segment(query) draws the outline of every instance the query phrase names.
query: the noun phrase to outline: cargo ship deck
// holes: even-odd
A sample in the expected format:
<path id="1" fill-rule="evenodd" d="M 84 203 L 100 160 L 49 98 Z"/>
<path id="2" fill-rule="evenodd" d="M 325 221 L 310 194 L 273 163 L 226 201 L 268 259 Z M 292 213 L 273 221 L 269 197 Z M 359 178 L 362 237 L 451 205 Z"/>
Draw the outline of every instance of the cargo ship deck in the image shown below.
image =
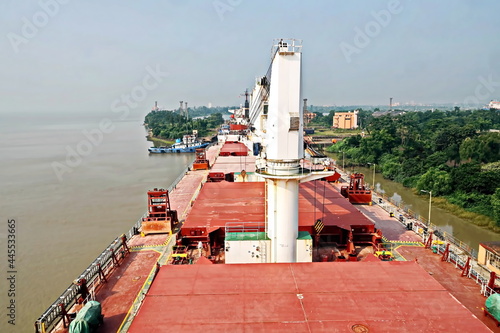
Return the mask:
<path id="1" fill-rule="evenodd" d="M 178 331 L 182 329 L 193 331 L 282 331 L 287 330 L 310 332 L 345 331 L 357 328 L 384 332 L 398 326 L 400 332 L 429 331 L 487 331 L 496 328 L 492 319 L 482 316 L 483 297 L 473 280 L 460 277 L 460 272 L 452 265 L 441 261 L 439 256 L 424 248 L 419 236 L 405 228 L 378 205 L 352 206 L 339 192 L 340 183 L 331 184 L 321 181 L 302 184 L 300 190 L 300 221 L 313 221 L 322 218 L 326 227 L 344 229 L 362 226 L 380 229 L 387 241 L 396 243 L 400 262 L 382 262 L 372 255 L 364 256 L 366 262 L 348 263 L 240 264 L 214 265 L 208 260 L 201 260 L 196 265 L 167 265 L 176 234 L 135 235 L 128 242 L 130 254 L 123 257 L 104 283 L 94 290 L 96 300 L 101 303 L 104 321 L 98 332 Z M 210 172 L 226 173 L 232 170 L 249 170 L 247 176 L 251 176 L 255 160 L 252 156 L 217 156 L 223 146 L 217 145 L 207 149 L 207 158 L 212 166 L 211 170 L 188 171 L 171 192 L 171 207 L 179 212 L 179 219 L 183 222 L 182 233 L 189 234 L 197 228 L 206 228 L 208 234 L 216 230 L 223 230 L 229 218 L 239 222 L 264 220 L 264 182 L 205 182 Z M 311 230 L 313 223 L 300 222 L 300 228 Z M 68 332 L 60 323 L 55 332 Z M 167 309 L 168 315 L 158 314 Z M 230 191 L 228 184 L 235 186 Z"/>
<path id="2" fill-rule="evenodd" d="M 450 241 L 425 224 L 403 225 L 392 214 L 384 213 L 381 205 L 372 206 L 373 192 L 363 184 L 363 174 L 354 174 L 348 187 L 335 188 L 339 174 L 333 169 L 332 160 L 313 152 L 308 163 L 304 157 L 304 110 L 301 106 L 302 67 L 302 40 L 277 38 L 273 43 L 270 66 L 265 76 L 258 78 L 251 94 L 246 91 L 245 106 L 231 112 L 231 120 L 220 128 L 217 145 L 196 153 L 196 162 L 168 189 L 149 190 L 147 215 L 138 221 L 126 235 L 118 237 L 35 323 L 37 332 L 53 331 L 54 325 L 62 315 L 66 325 L 75 314 L 73 325 L 91 325 L 89 320 L 80 317 L 87 311 L 76 312 L 86 300 L 95 299 L 96 326 L 101 323 L 100 307 L 105 321 L 97 330 L 103 332 L 140 332 L 203 331 L 252 332 L 283 331 L 306 332 L 387 332 L 446 331 L 489 332 L 494 322 L 476 312 L 485 304 L 477 288 L 453 276 L 453 266 L 444 261 L 454 257 L 458 267 L 459 258 Z M 488 286 L 494 293 L 494 273 Z M 441 238 L 433 244 L 432 234 Z M 425 247 L 417 233 L 426 239 Z M 353 202 L 370 206 L 352 206 Z"/>

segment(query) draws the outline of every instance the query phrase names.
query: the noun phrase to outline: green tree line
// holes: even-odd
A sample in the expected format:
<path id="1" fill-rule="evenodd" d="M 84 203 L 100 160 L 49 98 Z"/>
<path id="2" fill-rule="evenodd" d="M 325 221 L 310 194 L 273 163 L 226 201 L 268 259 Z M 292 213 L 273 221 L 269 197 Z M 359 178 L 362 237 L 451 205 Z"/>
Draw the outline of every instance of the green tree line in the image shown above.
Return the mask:
<path id="1" fill-rule="evenodd" d="M 238 109 L 239 107 L 230 107 L 224 106 L 226 107 L 218 106 L 214 107 L 198 106 L 194 106 L 196 107 L 188 108 L 188 114 L 190 118 L 204 117 L 212 114 L 219 113 L 224 115 L 225 113 L 227 116 L 229 108 L 230 109 Z M 179 113 L 178 109 L 175 112 Z"/>
<path id="2" fill-rule="evenodd" d="M 146 115 L 144 122 L 152 132 L 153 137 L 171 140 L 182 138 L 182 135 L 191 134 L 193 130 L 197 130 L 200 137 L 209 135 L 215 129 L 224 122 L 224 120 L 221 113 L 213 113 L 197 116 L 197 118 L 190 117 L 186 118 L 186 116 L 174 111 L 160 110 L 162 111 L 152 111 Z"/>
<path id="3" fill-rule="evenodd" d="M 490 217 L 493 222 L 488 223 L 491 229 L 500 230 L 500 131 L 500 113 L 496 110 L 473 110 L 461 111 L 457 108 L 452 111 L 407 112 L 399 115 L 386 115 L 378 117 L 366 117 L 365 136 L 358 135 L 350 137 L 328 148 L 329 152 L 343 152 L 348 159 L 357 164 L 375 163 L 384 177 L 414 188 L 420 193 L 421 190 L 432 191 L 433 196 L 444 196 L 448 201 L 469 211 Z"/>

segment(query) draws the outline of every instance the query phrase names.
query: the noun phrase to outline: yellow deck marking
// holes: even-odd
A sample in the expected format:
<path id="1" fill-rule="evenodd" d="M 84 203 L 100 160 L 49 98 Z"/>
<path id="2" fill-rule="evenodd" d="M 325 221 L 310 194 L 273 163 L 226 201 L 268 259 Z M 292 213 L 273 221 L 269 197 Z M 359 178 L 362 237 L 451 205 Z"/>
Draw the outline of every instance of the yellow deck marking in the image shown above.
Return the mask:
<path id="1" fill-rule="evenodd" d="M 132 311 L 137 302 L 139 304 L 138 300 L 141 295 L 142 292 L 145 288 L 147 284 L 151 285 L 152 279 L 151 279 L 153 274 L 154 276 L 156 268 L 156 263 L 151 270 L 143 285 L 139 291 L 137 295 L 127 313 L 127 314 L 121 324 L 116 333 L 121 332 L 121 331 L 123 327 L 129 318 Z"/>

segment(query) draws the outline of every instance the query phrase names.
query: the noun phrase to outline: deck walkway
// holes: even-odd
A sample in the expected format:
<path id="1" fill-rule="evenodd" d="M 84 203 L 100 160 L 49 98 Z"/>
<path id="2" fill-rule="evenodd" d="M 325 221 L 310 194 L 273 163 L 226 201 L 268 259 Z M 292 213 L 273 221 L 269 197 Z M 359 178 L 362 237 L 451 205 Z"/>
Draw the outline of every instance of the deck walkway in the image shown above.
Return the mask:
<path id="1" fill-rule="evenodd" d="M 406 260 L 411 261 L 415 260 L 449 292 L 454 297 L 460 302 L 489 328 L 495 332 L 500 332 L 500 330 L 491 318 L 485 317 L 482 309 L 486 298 L 480 294 L 480 290 L 479 286 L 474 280 L 461 276 L 461 270 L 457 269 L 453 264 L 441 261 L 441 255 L 435 254 L 429 249 L 422 247 L 401 247 L 397 250 Z"/>
<path id="2" fill-rule="evenodd" d="M 412 231 L 406 229 L 397 219 L 399 217 L 390 217 L 385 208 L 387 208 L 375 203 L 372 205 L 355 205 L 355 207 L 371 220 L 375 223 L 376 227 L 381 230 L 385 240 L 395 245 L 394 249 L 396 260 L 416 261 L 437 281 L 454 297 L 460 302 L 490 329 L 494 332 L 500 332 L 500 330 L 491 318 L 484 316 L 483 309 L 486 298 L 480 292 L 480 287 L 474 280 L 461 276 L 461 270 L 456 268 L 454 264 L 441 261 L 441 255 L 435 254 L 430 249 L 426 249 L 423 245 L 421 237 Z M 340 191 L 341 182 L 334 185 Z M 390 205 L 390 203 L 385 202 L 381 205 Z M 429 302 L 433 302 L 430 298 Z"/>

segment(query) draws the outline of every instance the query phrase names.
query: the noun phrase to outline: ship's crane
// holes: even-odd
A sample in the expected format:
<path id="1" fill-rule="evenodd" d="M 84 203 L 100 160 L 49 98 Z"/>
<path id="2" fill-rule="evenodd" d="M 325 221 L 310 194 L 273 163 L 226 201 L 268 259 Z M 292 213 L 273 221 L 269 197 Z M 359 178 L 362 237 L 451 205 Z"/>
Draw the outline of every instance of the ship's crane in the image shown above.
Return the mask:
<path id="1" fill-rule="evenodd" d="M 335 171 L 324 171 L 314 172 L 304 168 L 303 164 L 304 155 L 303 132 L 303 109 L 301 105 L 301 67 L 302 45 L 300 40 L 290 39 L 282 39 L 274 42 L 272 63 L 266 75 L 266 82 L 271 82 L 272 76 L 272 84 L 260 85 L 268 94 L 267 108 L 262 108 L 261 113 L 266 120 L 260 130 L 266 135 L 263 140 L 264 154 L 263 162 L 256 171 L 260 176 L 266 179 L 267 198 L 267 233 L 271 243 L 271 262 L 297 262 L 297 256 L 299 183 L 334 175 Z"/>

